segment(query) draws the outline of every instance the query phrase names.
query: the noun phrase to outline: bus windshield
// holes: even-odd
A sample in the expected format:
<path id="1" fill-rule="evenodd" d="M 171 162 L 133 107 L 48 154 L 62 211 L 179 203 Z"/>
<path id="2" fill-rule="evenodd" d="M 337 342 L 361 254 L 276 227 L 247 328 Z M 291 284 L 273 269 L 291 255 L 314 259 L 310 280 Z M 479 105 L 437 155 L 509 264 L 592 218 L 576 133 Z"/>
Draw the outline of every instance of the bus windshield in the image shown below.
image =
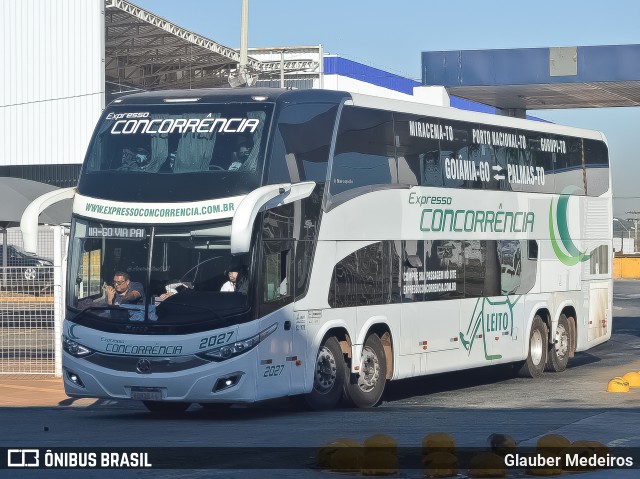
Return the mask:
<path id="1" fill-rule="evenodd" d="M 95 197 L 110 198 L 114 183 L 118 185 L 117 199 L 130 201 L 143 198 L 147 201 L 186 201 L 204 199 L 203 190 L 208 192 L 205 197 L 210 199 L 212 192 L 220 197 L 246 193 L 259 186 L 263 165 L 268 124 L 271 119 L 272 105 L 259 103 L 236 103 L 232 104 L 181 104 L 112 106 L 104 114 L 89 148 L 78 190 Z M 163 192 L 156 198 L 149 198 L 149 192 Z"/>
<path id="2" fill-rule="evenodd" d="M 159 226 L 121 225 L 75 219 L 73 226 L 69 260 L 68 305 L 78 318 L 86 317 L 93 321 L 103 320 L 122 323 L 145 322 L 167 325 L 203 324 L 244 322 L 248 313 L 249 271 L 249 258 L 244 256 L 230 256 L 230 221 L 225 221 L 200 225 Z"/>

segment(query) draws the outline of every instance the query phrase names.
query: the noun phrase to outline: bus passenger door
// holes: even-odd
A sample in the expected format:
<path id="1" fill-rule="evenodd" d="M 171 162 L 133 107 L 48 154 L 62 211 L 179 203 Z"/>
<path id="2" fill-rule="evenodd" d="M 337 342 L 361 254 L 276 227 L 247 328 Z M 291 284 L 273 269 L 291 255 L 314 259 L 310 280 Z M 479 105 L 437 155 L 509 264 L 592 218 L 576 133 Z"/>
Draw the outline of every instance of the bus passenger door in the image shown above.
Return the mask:
<path id="1" fill-rule="evenodd" d="M 260 264 L 256 272 L 258 279 L 258 311 L 261 331 L 276 323 L 278 328 L 259 345 L 258 370 L 257 377 L 258 399 L 266 399 L 290 394 L 291 386 L 291 371 L 295 366 L 294 354 L 292 350 L 292 339 L 295 322 L 293 314 L 293 299 L 292 284 L 293 262 L 292 258 L 294 241 L 286 240 L 262 240 L 262 247 Z"/>

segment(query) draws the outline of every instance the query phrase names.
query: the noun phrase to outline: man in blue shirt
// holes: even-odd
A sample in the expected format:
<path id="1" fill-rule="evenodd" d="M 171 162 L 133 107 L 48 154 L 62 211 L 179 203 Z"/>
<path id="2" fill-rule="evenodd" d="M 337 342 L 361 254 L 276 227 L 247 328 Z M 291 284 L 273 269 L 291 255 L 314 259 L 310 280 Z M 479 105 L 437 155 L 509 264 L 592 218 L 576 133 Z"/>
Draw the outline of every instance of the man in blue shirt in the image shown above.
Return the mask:
<path id="1" fill-rule="evenodd" d="M 117 271 L 114 275 L 113 282 L 113 286 L 107 286 L 105 289 L 107 304 L 113 305 L 128 304 L 142 304 L 144 301 L 144 293 L 142 284 L 137 282 L 131 282 L 129 273 Z"/>

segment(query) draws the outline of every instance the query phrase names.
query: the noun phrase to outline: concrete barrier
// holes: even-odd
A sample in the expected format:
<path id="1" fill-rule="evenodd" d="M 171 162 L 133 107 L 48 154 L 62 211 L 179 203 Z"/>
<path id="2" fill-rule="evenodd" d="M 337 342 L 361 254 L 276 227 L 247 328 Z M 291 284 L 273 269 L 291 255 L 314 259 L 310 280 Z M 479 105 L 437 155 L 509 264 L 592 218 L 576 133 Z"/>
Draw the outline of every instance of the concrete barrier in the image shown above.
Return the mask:
<path id="1" fill-rule="evenodd" d="M 636 279 L 640 278 L 640 256 L 622 256 L 618 257 L 614 257 L 613 264 L 613 275 L 614 279 Z"/>

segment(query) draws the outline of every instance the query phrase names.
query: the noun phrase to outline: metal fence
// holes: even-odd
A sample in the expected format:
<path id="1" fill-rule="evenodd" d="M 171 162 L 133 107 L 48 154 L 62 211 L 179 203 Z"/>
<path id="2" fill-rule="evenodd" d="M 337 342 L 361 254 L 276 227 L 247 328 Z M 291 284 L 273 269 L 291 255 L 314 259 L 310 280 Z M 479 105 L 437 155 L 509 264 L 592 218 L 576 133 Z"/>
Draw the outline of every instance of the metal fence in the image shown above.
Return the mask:
<path id="1" fill-rule="evenodd" d="M 61 347 L 60 343 L 61 325 L 64 312 L 64 258 L 66 254 L 67 236 L 63 227 L 40 227 L 38 238 L 38 252 L 35 258 L 19 256 L 20 249 L 7 248 L 7 267 L 3 267 L 0 256 L 0 374 L 24 374 L 61 375 Z M 20 229 L 7 229 L 7 244 L 12 247 L 22 247 L 22 239 Z"/>

